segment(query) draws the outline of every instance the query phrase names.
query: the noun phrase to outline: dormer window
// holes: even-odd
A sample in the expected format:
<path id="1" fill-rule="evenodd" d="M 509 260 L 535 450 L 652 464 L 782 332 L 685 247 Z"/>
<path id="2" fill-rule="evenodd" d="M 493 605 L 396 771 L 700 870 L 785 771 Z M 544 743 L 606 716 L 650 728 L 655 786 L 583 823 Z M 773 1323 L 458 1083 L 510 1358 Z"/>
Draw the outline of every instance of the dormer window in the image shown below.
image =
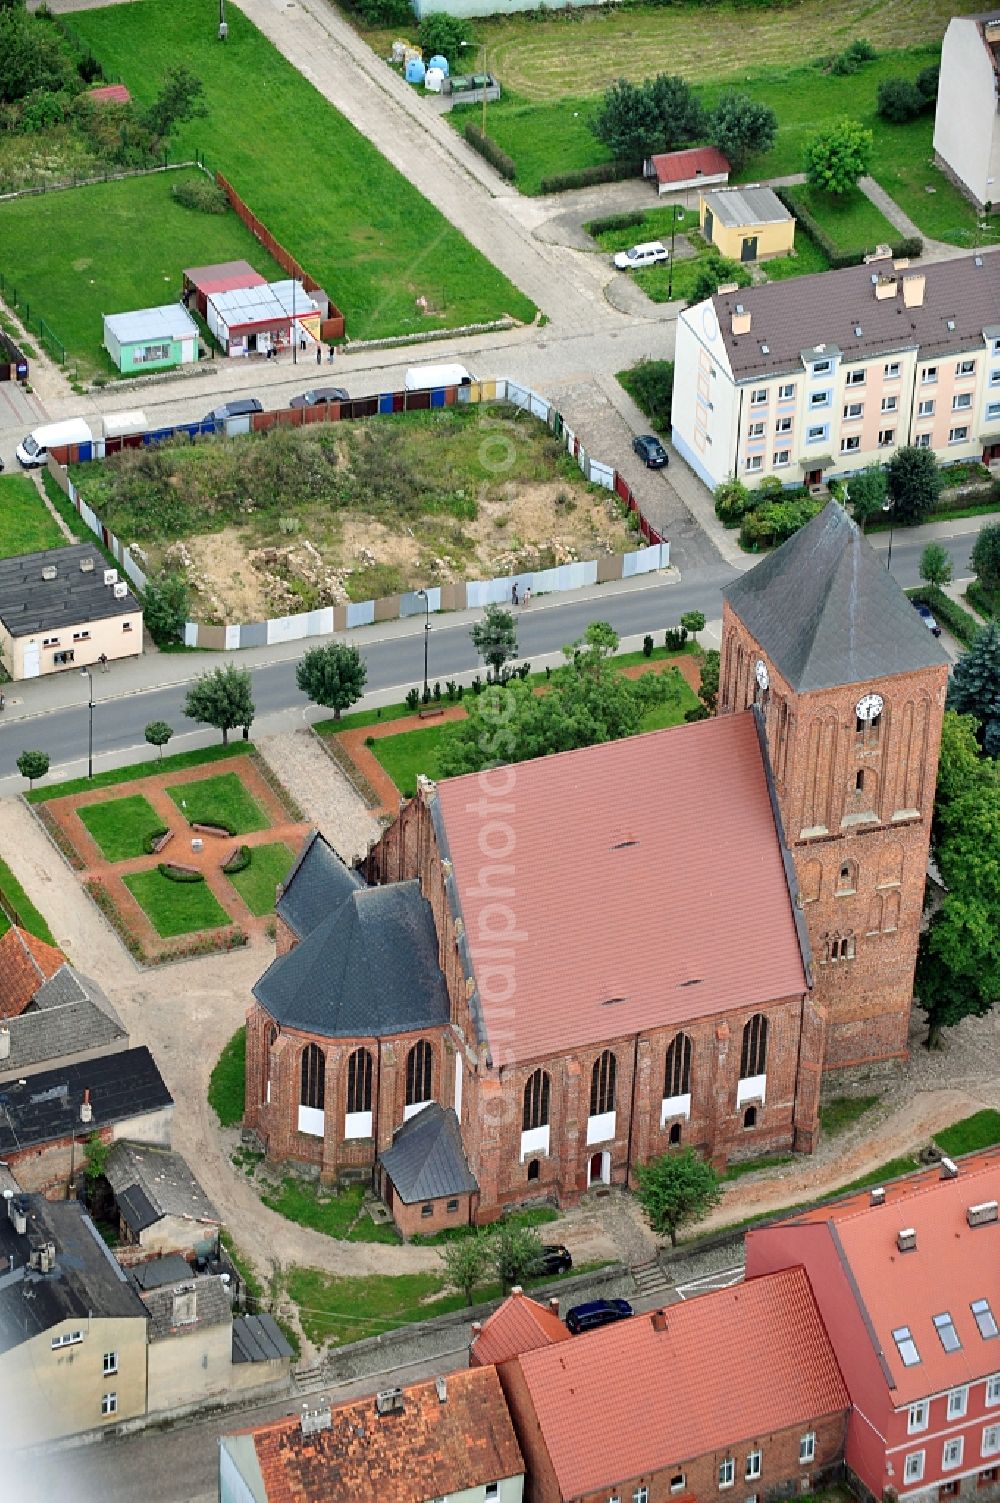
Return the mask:
<path id="1" fill-rule="evenodd" d="M 815 375 L 828 373 L 832 367 L 832 362 L 828 359 L 824 359 L 813 363 L 812 367 L 812 371 Z"/>
<path id="2" fill-rule="evenodd" d="M 991 1339 L 998 1336 L 1000 1331 L 990 1305 L 988 1299 L 979 1299 L 971 1302 L 971 1309 L 981 1336 L 985 1339 Z"/>
<path id="3" fill-rule="evenodd" d="M 909 1327 L 903 1326 L 893 1330 L 892 1334 L 904 1367 L 911 1367 L 921 1364 L 921 1358 Z"/>
<path id="4" fill-rule="evenodd" d="M 952 1316 L 947 1312 L 933 1316 L 933 1323 L 945 1351 L 950 1353 L 960 1349 L 961 1345 Z"/>

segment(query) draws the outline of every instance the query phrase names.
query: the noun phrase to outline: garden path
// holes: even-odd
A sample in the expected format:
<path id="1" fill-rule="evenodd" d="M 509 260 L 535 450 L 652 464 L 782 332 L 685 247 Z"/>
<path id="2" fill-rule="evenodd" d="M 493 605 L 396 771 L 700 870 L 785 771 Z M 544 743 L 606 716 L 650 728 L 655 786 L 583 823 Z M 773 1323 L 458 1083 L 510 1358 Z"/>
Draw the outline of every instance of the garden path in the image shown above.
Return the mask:
<path id="1" fill-rule="evenodd" d="M 259 738 L 255 743 L 260 754 L 298 805 L 311 825 L 317 826 L 345 861 L 349 863 L 366 854 L 370 844 L 380 834 L 381 826 L 375 811 L 371 811 L 309 728 Z M 398 811 L 398 793 L 386 812 L 393 814 Z"/>

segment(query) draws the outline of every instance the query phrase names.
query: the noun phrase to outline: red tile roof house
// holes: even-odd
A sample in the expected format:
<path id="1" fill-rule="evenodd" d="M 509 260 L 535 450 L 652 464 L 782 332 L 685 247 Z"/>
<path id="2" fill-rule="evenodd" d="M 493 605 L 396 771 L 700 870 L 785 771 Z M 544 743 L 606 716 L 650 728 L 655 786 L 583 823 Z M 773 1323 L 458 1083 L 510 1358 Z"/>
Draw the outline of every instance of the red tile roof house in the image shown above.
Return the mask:
<path id="1" fill-rule="evenodd" d="M 808 1276 L 852 1399 L 845 1459 L 852 1485 L 865 1499 L 928 1499 L 997 1497 L 1000 1488 L 1000 1150 L 991 1150 L 861 1193 L 746 1235 L 747 1274 L 752 1276 L 801 1265 Z"/>
<path id="2" fill-rule="evenodd" d="M 659 195 L 697 188 L 727 185 L 731 168 L 728 159 L 716 147 L 700 147 L 654 155 L 644 162 L 643 175 L 648 178 L 655 178 Z"/>
<path id="3" fill-rule="evenodd" d="M 711 1503 L 811 1492 L 840 1474 L 849 1397 L 803 1270 L 794 1269 L 701 1296 L 561 1343 L 525 1353 L 504 1365 L 503 1384 L 526 1465 L 531 1503 L 659 1503 L 680 1499 Z"/>
<path id="4" fill-rule="evenodd" d="M 219 1503 L 445 1503 L 521 1503 L 524 1487 L 524 1465 L 495 1369 L 487 1366 L 334 1406 L 322 1407 L 220 1439 Z"/>
<path id="5" fill-rule="evenodd" d="M 503 1382 L 503 1365 L 522 1353 L 573 1339 L 559 1315 L 559 1298 L 550 1299 L 547 1307 L 528 1297 L 519 1286 L 514 1286 L 509 1297 L 483 1322 L 475 1322 L 471 1327 L 470 1366 L 496 1365 L 500 1371 Z"/>

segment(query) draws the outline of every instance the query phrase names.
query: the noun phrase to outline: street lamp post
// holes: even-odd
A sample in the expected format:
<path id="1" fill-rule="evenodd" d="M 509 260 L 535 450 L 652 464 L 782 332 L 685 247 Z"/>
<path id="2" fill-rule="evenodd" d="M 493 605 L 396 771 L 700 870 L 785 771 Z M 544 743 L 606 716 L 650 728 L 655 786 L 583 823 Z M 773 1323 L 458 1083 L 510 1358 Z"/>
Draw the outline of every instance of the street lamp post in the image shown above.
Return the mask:
<path id="1" fill-rule="evenodd" d="M 672 205 L 671 231 L 671 235 L 668 272 L 668 303 L 672 297 L 672 288 L 674 261 L 675 239 L 677 212 L 677 204 Z"/>
<path id="2" fill-rule="evenodd" d="M 889 540 L 887 560 L 887 572 L 891 570 L 891 560 L 893 537 L 893 517 L 894 503 L 888 499 L 883 503 L 882 510 L 889 516 Z"/>
<path id="3" fill-rule="evenodd" d="M 228 25 L 225 18 L 225 0 L 219 0 L 219 24 L 218 35 L 220 40 L 225 41 L 228 35 Z"/>
<path id="4" fill-rule="evenodd" d="M 93 720 L 94 704 L 93 679 L 91 670 L 87 666 L 80 669 L 81 676 L 88 677 L 89 687 L 89 724 L 88 747 L 88 778 L 93 779 Z"/>
<path id="5" fill-rule="evenodd" d="M 416 593 L 418 597 L 423 598 L 425 606 L 424 651 L 424 675 L 423 694 L 424 702 L 428 701 L 429 695 L 428 672 L 429 642 L 430 624 L 429 597 L 426 589 L 419 589 Z"/>

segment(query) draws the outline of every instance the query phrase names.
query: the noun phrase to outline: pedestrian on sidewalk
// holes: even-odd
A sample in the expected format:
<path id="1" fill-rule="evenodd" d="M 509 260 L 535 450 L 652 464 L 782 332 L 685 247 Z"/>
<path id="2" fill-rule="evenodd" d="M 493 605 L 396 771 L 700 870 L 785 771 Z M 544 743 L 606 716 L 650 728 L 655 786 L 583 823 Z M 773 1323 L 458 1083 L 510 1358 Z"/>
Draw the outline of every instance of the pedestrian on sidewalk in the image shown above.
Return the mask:
<path id="1" fill-rule="evenodd" d="M 322 346 L 317 342 L 316 359 L 317 364 L 319 367 L 322 363 Z"/>
<path id="2" fill-rule="evenodd" d="M 329 347 L 328 360 L 328 364 L 334 364 L 336 353 L 336 347 L 332 342 Z"/>
<path id="3" fill-rule="evenodd" d="M 530 586 L 525 589 L 523 601 L 523 605 L 526 607 L 530 604 L 532 593 Z"/>
<path id="4" fill-rule="evenodd" d="M 519 603 L 518 586 L 516 580 L 512 586 L 511 601 L 513 606 L 517 606 Z"/>

